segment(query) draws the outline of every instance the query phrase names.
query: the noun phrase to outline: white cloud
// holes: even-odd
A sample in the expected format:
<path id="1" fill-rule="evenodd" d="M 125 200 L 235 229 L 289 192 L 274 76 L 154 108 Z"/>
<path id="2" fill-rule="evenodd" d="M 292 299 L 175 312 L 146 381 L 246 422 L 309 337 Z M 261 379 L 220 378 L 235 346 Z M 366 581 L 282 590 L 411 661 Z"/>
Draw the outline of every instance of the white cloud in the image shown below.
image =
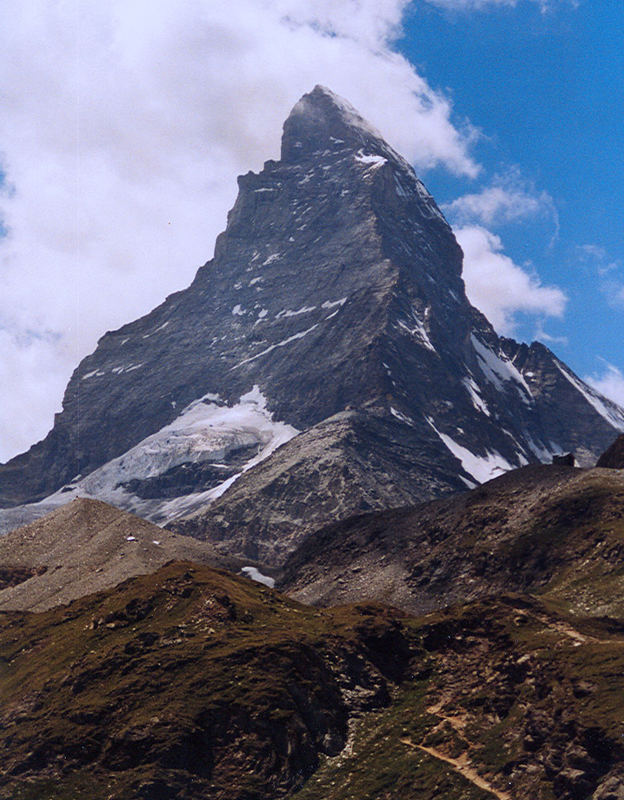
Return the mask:
<path id="1" fill-rule="evenodd" d="M 495 8 L 511 7 L 512 8 L 517 6 L 520 0 L 425 0 L 430 4 L 446 10 L 463 12 L 487 10 Z M 553 10 L 558 6 L 567 4 L 574 8 L 578 8 L 578 0 L 527 0 L 538 6 L 543 14 Z"/>
<path id="2" fill-rule="evenodd" d="M 604 247 L 594 244 L 585 244 L 575 248 L 575 259 L 578 264 L 598 276 L 598 283 L 600 290 L 605 297 L 608 305 L 617 310 L 624 308 L 624 282 L 622 278 L 622 263 L 616 259 L 612 259 Z"/>
<path id="3" fill-rule="evenodd" d="M 607 300 L 608 305 L 612 308 L 619 310 L 624 308 L 624 282 L 617 280 L 606 280 L 601 284 L 601 289 Z"/>
<path id="4" fill-rule="evenodd" d="M 536 322 L 533 338 L 538 341 L 566 346 L 569 344 L 569 338 L 566 336 L 553 336 L 546 331 L 543 326 L 543 320 L 539 319 Z"/>
<path id="5" fill-rule="evenodd" d="M 9 23 L 0 28 L 3 107 L 0 117 L 1 163 L 14 192 L 0 192 L 0 219 L 10 233 L 0 244 L 0 329 L 3 333 L 4 380 L 0 388 L 0 458 L 5 458 L 45 434 L 60 403 L 61 389 L 80 357 L 92 350 L 99 335 L 153 308 L 166 294 L 188 285 L 197 267 L 210 257 L 214 241 L 235 198 L 237 174 L 260 168 L 265 159 L 278 156 L 282 122 L 296 100 L 320 82 L 350 100 L 420 171 L 440 164 L 457 174 L 475 176 L 479 169 L 469 153 L 470 137 L 453 126 L 450 102 L 431 88 L 406 60 L 391 49 L 408 0 L 210 0 L 114 0 L 104 3 L 5 0 L 3 12 Z M 16 412 L 27 407 L 23 426 L 15 422 Z"/>
<path id="6" fill-rule="evenodd" d="M 456 11 L 468 11 L 481 10 L 490 7 L 513 7 L 517 5 L 518 0 L 425 0 L 430 4 L 445 9 Z"/>
<path id="7" fill-rule="evenodd" d="M 584 266 L 588 267 L 597 273 L 601 277 L 620 269 L 620 265 L 617 261 L 610 258 L 605 248 L 599 245 L 593 244 L 586 244 L 575 247 L 575 251 L 576 259 Z"/>
<path id="8" fill-rule="evenodd" d="M 624 408 L 624 376 L 619 368 L 607 362 L 602 375 L 593 375 L 584 377 L 583 380 L 605 396 Z"/>
<path id="9" fill-rule="evenodd" d="M 557 211 L 552 197 L 545 191 L 538 192 L 533 184 L 523 179 L 518 169 L 513 169 L 503 176 L 496 176 L 491 186 L 486 187 L 478 193 L 467 194 L 443 206 L 444 212 L 458 225 L 480 224 L 490 226 L 518 222 L 533 218 L 546 218 L 551 219 L 557 234 L 559 225 Z"/>
<path id="10" fill-rule="evenodd" d="M 565 309 L 566 296 L 559 288 L 542 286 L 537 276 L 528 273 L 502 252 L 503 246 L 499 237 L 480 226 L 468 226 L 454 230 L 455 234 L 464 252 L 464 268 L 463 273 L 467 294 L 472 304 L 482 311 L 499 333 L 509 335 L 514 331 L 514 315 L 519 312 L 561 317 Z"/>

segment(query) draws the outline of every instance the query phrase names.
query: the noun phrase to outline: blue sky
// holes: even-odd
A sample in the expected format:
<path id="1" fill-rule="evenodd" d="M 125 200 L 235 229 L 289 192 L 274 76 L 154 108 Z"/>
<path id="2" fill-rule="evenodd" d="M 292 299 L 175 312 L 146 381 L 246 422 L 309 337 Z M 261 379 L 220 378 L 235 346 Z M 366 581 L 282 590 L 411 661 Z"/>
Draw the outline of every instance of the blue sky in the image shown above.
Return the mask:
<path id="1" fill-rule="evenodd" d="M 0 26 L 0 84 L 3 88 L 0 140 L 0 269 L 0 461 L 20 452 L 48 433 L 72 372 L 104 333 L 150 311 L 170 293 L 186 287 L 209 257 L 236 196 L 236 176 L 279 156 L 282 123 L 301 95 L 321 83 L 351 102 L 412 163 L 447 215 L 465 252 L 464 276 L 470 300 L 484 311 L 499 333 L 530 341 L 539 337 L 578 373 L 624 405 L 624 358 L 620 346 L 624 308 L 624 257 L 620 218 L 622 203 L 622 103 L 624 4 L 619 0 L 163 0 L 113 0 L 100 4 L 72 0 L 3 0 L 6 25 Z"/>
<path id="2" fill-rule="evenodd" d="M 531 264 L 545 284 L 555 284 L 563 289 L 569 299 L 563 319 L 521 319 L 515 335 L 528 340 L 541 333 L 554 338 L 548 344 L 581 375 L 604 372 L 604 360 L 624 370 L 622 338 L 624 331 L 624 242 L 621 215 L 624 204 L 624 135 L 621 116 L 624 108 L 624 4 L 615 0 L 587 1 L 576 4 L 560 2 L 543 12 L 535 2 L 520 2 L 514 6 L 487 5 L 481 10 L 446 10 L 427 4 L 412 5 L 407 15 L 399 47 L 432 86 L 452 97 L 455 117 L 468 119 L 482 134 L 473 151 L 484 168 L 478 182 L 487 185 L 495 175 L 520 174 L 536 195 L 545 192 L 552 200 L 552 211 L 495 226 L 507 253 L 518 264 Z M 427 175 L 427 185 L 440 202 L 448 202 L 462 194 L 475 191 L 475 181 L 453 179 L 448 171 L 437 169 Z"/>

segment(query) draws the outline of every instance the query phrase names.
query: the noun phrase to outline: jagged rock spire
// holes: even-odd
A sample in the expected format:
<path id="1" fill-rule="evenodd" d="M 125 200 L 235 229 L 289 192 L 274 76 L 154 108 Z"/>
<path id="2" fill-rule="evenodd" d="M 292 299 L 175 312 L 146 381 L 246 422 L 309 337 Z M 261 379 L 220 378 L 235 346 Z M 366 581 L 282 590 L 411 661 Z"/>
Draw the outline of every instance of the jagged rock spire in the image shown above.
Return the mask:
<path id="1" fill-rule="evenodd" d="M 388 146 L 379 133 L 346 101 L 325 87 L 317 85 L 312 92 L 305 94 L 296 104 L 285 122 L 282 141 L 281 158 L 283 162 L 292 162 L 310 154 L 330 148 L 339 140 L 343 143 L 356 149 L 360 148 L 388 151 Z"/>

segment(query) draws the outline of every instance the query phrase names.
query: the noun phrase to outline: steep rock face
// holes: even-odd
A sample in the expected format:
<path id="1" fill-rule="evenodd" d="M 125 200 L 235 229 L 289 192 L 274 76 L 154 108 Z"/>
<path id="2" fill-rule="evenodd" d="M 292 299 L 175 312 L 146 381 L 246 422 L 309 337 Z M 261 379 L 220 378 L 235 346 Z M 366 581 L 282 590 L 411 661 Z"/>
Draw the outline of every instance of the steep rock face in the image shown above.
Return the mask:
<path id="1" fill-rule="evenodd" d="M 486 319 L 467 302 L 461 277 L 462 254 L 450 228 L 413 169 L 349 105 L 319 86 L 297 103 L 284 126 L 281 161 L 268 161 L 260 173 L 239 177 L 240 194 L 216 243 L 214 259 L 202 267 L 189 288 L 171 296 L 150 314 L 105 336 L 72 375 L 56 425 L 45 440 L 0 468 L 0 504 L 11 506 L 48 497 L 47 505 L 31 507 L 35 516 L 79 494 L 98 497 L 162 523 L 219 502 L 219 523 L 212 536 L 248 541 L 249 514 L 240 509 L 256 504 L 260 518 L 267 520 L 271 503 L 302 503 L 305 483 L 313 495 L 332 490 L 300 447 L 299 473 L 287 488 L 241 499 L 242 488 L 257 485 L 253 473 L 283 472 L 288 454 L 279 447 L 303 430 L 311 443 L 317 433 L 334 451 L 355 452 L 341 437 L 352 435 L 352 426 L 334 426 L 334 438 L 328 436 L 325 421 L 344 412 L 359 412 L 359 452 L 379 451 L 390 469 L 371 479 L 355 464 L 344 515 L 360 509 L 367 494 L 381 504 L 397 505 L 479 483 L 504 470 L 574 449 L 581 463 L 591 464 L 624 425 L 624 412 L 582 383 L 547 348 L 499 338 Z M 285 510 L 282 528 L 296 529 L 300 515 Z M 403 439 L 409 452 L 396 459 L 389 452 Z M 321 522 L 332 504 L 319 503 Z M 195 516 L 195 532 L 202 536 L 202 525 Z M 394 499 L 385 487 L 397 486 Z"/>
<path id="2" fill-rule="evenodd" d="M 241 476 L 231 489 L 205 509 L 171 523 L 171 530 L 211 541 L 223 553 L 235 552 L 268 564 L 278 565 L 303 541 L 322 524 L 363 512 L 413 504 L 432 494 L 441 494 L 464 487 L 450 453 L 439 452 L 437 436 L 430 430 L 423 430 L 420 436 L 396 418 L 385 418 L 349 411 L 335 415 L 296 437 L 279 449 L 273 456 Z"/>
<path id="3" fill-rule="evenodd" d="M 600 457 L 596 466 L 605 468 L 618 469 L 624 469 L 624 435 L 620 435 Z"/>

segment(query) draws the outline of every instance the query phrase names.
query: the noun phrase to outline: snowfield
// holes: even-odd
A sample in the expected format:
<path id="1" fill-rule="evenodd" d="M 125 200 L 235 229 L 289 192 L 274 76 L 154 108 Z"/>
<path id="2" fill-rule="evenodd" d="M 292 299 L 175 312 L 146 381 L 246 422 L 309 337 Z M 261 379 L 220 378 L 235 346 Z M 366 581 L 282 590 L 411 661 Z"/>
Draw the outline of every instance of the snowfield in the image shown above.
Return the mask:
<path id="1" fill-rule="evenodd" d="M 20 507 L 20 524 L 25 524 L 78 497 L 96 498 L 161 525 L 189 513 L 221 496 L 243 473 L 272 454 L 276 449 L 299 433 L 293 426 L 273 420 L 266 401 L 258 386 L 254 385 L 251 391 L 240 397 L 239 402 L 232 406 L 223 405 L 216 394 L 207 394 L 188 405 L 174 421 L 143 440 L 122 455 L 108 462 L 85 477 L 61 489 L 38 503 Z M 121 485 L 135 479 L 155 478 L 182 464 L 212 463 L 218 468 L 231 452 L 258 444 L 258 452 L 246 462 L 238 472 L 211 489 L 177 498 L 143 499 L 133 494 Z"/>

